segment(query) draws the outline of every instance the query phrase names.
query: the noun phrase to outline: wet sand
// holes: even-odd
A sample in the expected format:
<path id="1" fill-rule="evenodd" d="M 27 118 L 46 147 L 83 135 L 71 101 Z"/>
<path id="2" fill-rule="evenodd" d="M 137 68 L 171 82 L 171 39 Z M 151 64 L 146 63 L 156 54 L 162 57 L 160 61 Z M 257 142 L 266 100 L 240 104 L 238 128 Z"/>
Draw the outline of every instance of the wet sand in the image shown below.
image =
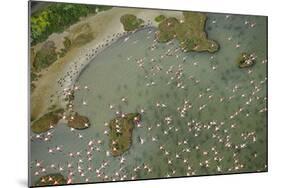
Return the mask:
<path id="1" fill-rule="evenodd" d="M 46 40 L 50 40 L 54 41 L 58 50 L 63 49 L 63 41 L 64 37 L 69 35 L 74 29 L 86 23 L 88 23 L 91 27 L 95 36 L 95 39 L 85 45 L 74 48 L 67 52 L 65 56 L 59 59 L 49 67 L 41 72 L 42 75 L 36 84 L 36 87 L 31 96 L 31 114 L 34 120 L 35 119 L 44 114 L 51 105 L 55 105 L 59 108 L 64 108 L 65 104 L 60 94 L 63 92 L 63 89 L 71 87 L 79 74 L 88 63 L 101 51 L 106 47 L 104 44 L 107 40 L 108 45 L 116 40 L 124 34 L 123 26 L 120 22 L 120 17 L 125 14 L 134 14 L 138 17 L 144 20 L 145 25 L 157 26 L 157 24 L 154 20 L 155 17 L 161 14 L 167 16 L 182 17 L 181 12 L 177 11 L 147 10 L 149 9 L 134 9 L 118 8 L 114 7 L 115 8 L 81 19 L 81 21 L 73 25 L 63 33 L 53 34 Z M 43 43 L 40 43 L 33 47 L 37 49 L 41 47 Z M 63 83 L 56 82 L 62 78 L 64 79 Z M 51 104 L 49 100 L 51 95 L 53 95 Z M 97 49 L 96 53 L 92 54 L 93 49 Z M 76 74 L 73 74 L 73 69 L 75 69 Z M 69 74 L 71 74 L 71 78 L 69 78 Z"/>

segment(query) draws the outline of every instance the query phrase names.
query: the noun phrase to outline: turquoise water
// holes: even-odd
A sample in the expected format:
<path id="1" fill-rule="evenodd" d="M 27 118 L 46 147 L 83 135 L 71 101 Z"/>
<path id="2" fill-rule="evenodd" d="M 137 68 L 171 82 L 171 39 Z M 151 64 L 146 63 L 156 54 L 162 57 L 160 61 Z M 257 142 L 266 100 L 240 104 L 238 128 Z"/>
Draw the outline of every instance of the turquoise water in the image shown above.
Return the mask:
<path id="1" fill-rule="evenodd" d="M 58 172 L 60 166 L 62 174 L 73 179 L 73 183 L 108 181 L 134 179 L 142 179 L 198 175 L 267 171 L 267 118 L 266 114 L 267 92 L 267 63 L 263 61 L 267 58 L 267 48 L 266 17 L 231 15 L 227 17 L 222 14 L 209 14 L 206 29 L 209 38 L 219 42 L 220 50 L 214 54 L 193 52 L 184 53 L 178 49 L 177 40 L 166 44 L 160 44 L 155 41 L 154 35 L 155 29 L 151 28 L 142 30 L 130 35 L 128 41 L 123 37 L 94 58 L 82 72 L 76 84 L 82 89 L 75 91 L 74 110 L 89 118 L 92 126 L 84 131 L 72 131 L 62 123 L 52 131 L 50 141 L 42 141 L 35 139 L 31 144 L 32 174 L 38 171 L 40 175 L 53 172 Z M 142 121 L 140 127 L 135 127 L 133 134 L 133 142 L 131 148 L 120 157 L 107 156 L 109 137 L 103 132 L 109 130 L 105 123 L 116 117 L 116 111 L 121 113 L 142 112 Z M 257 62 L 253 67 L 240 70 L 235 62 L 240 53 L 244 51 L 257 54 Z M 42 168 L 35 165 L 36 160 L 41 161 L 47 172 L 42 172 Z M 48 153 L 49 148 L 62 147 L 62 151 Z M 32 175 L 32 183 L 36 180 L 38 176 Z M 124 163 L 120 163 L 121 157 L 125 159 Z M 88 142 L 92 140 L 96 142 L 92 145 Z M 68 163 L 72 163 L 72 167 L 67 167 Z M 164 55 L 169 51 L 171 56 Z M 122 98 L 126 98 L 126 102 L 122 102 Z M 74 153 L 74 158 L 68 155 Z M 75 173 L 72 177 L 69 172 Z"/>

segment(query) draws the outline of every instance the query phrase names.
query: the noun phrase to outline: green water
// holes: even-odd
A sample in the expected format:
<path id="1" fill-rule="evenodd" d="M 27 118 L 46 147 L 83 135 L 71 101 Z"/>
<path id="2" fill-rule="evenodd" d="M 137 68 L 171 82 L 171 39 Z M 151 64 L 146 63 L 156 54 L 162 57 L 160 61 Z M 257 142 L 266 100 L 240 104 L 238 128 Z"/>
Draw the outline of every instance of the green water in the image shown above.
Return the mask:
<path id="1" fill-rule="evenodd" d="M 42 160 L 48 173 L 59 171 L 49 166 L 52 164 L 59 165 L 64 168 L 61 173 L 67 177 L 70 171 L 76 174 L 72 177 L 74 183 L 118 180 L 135 178 L 141 179 L 227 173 L 266 171 L 267 167 L 267 119 L 266 112 L 259 112 L 266 107 L 267 87 L 267 63 L 261 63 L 267 58 L 266 43 L 266 17 L 232 15 L 228 18 L 222 14 L 209 14 L 206 29 L 209 38 L 218 41 L 221 50 L 213 54 L 192 52 L 184 53 L 177 49 L 178 45 L 176 41 L 166 44 L 160 44 L 154 41 L 154 29 L 150 28 L 139 31 L 129 36 L 130 38 L 125 42 L 123 37 L 94 58 L 82 72 L 76 83 L 81 89 L 75 92 L 74 110 L 89 118 L 92 126 L 87 130 L 71 132 L 66 126 L 62 125 L 55 128 L 51 141 L 47 142 L 36 140 L 31 145 L 32 161 Z M 141 112 L 143 109 L 141 127 L 135 127 L 133 134 L 133 142 L 130 150 L 124 153 L 125 163 L 120 164 L 120 157 L 107 156 L 105 151 L 109 151 L 108 138 L 103 132 L 109 129 L 104 124 L 115 117 L 117 111 L 121 113 Z M 245 51 L 257 54 L 257 62 L 253 67 L 240 70 L 235 62 L 240 53 Z M 88 160 L 87 152 L 91 149 L 87 144 L 91 139 L 102 140 L 102 144 L 95 144 L 92 152 L 92 161 Z M 48 149 L 57 146 L 62 146 L 64 152 L 48 153 Z M 81 151 L 81 156 L 69 157 L 68 153 Z M 32 173 L 39 171 L 32 162 Z M 96 169 L 100 169 L 102 179 L 97 176 Z M 74 167 L 68 169 L 67 162 L 71 162 Z M 164 55 L 168 50 L 172 52 L 172 56 Z M 170 124 L 164 119 L 168 117 L 172 118 Z M 108 163 L 105 168 L 101 168 L 101 163 Z M 186 111 L 181 113 L 181 111 L 185 103 Z M 32 183 L 36 180 L 37 176 L 32 176 Z M 140 143 L 140 138 L 144 139 L 144 144 Z M 250 27 L 251 23 L 255 23 L 255 27 Z M 122 102 L 121 98 L 126 98 L 126 102 Z M 94 171 L 88 170 L 89 165 Z M 110 104 L 115 108 L 110 110 Z M 83 101 L 88 104 L 83 106 Z M 84 136 L 79 139 L 79 134 Z M 248 20 L 250 24 L 244 24 Z M 89 89 L 83 89 L 86 85 Z M 133 170 L 139 167 L 138 171 Z M 157 103 L 162 107 L 157 107 Z M 237 43 L 240 47 L 236 48 Z"/>

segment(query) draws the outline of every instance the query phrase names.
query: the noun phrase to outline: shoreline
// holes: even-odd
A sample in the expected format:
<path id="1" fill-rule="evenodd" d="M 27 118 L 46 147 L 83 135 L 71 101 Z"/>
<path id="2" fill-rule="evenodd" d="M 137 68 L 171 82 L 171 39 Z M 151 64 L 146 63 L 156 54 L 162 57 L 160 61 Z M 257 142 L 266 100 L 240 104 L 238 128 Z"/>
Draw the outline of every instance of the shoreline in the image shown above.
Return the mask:
<path id="1" fill-rule="evenodd" d="M 156 27 L 149 25 L 148 25 L 131 32 L 125 32 L 115 40 L 111 42 L 106 46 L 104 48 L 100 49 L 100 51 L 95 54 L 83 67 L 84 68 L 81 68 L 78 74 L 75 79 L 75 80 L 72 81 L 74 85 L 76 83 L 80 76 L 83 72 L 97 56 L 112 45 L 120 40 L 121 40 L 131 35 L 136 33 L 137 32 L 142 31 L 148 29 L 153 29 Z"/>
<path id="2" fill-rule="evenodd" d="M 83 71 L 92 60 L 101 52 L 118 40 L 142 29 L 157 27 L 157 23 L 153 20 L 157 15 L 164 14 L 167 16 L 181 17 L 182 16 L 180 11 L 166 11 L 158 10 L 160 11 L 141 9 L 130 9 L 114 7 L 112 9 L 98 13 L 97 15 L 86 17 L 71 26 L 62 33 L 57 34 L 57 33 L 51 35 L 47 40 L 53 40 L 59 46 L 64 36 L 69 33 L 76 27 L 78 27 L 84 24 L 89 24 L 94 30 L 93 32 L 97 35 L 93 40 L 81 46 L 69 50 L 64 57 L 60 58 L 50 66 L 41 72 L 42 74 L 41 78 L 37 81 L 35 90 L 31 94 L 31 114 L 34 120 L 46 113 L 51 106 L 54 105 L 58 108 L 65 108 L 66 106 L 64 99 L 65 89 L 71 89 Z M 144 26 L 134 31 L 130 32 L 125 31 L 120 21 L 121 16 L 128 13 L 129 14 L 133 14 L 144 20 Z M 39 47 L 43 44 L 40 43 L 34 47 Z M 49 99 L 53 101 L 50 105 Z"/>
<path id="3" fill-rule="evenodd" d="M 79 69 L 76 74 L 66 75 L 72 68 L 70 63 L 69 67 L 65 67 L 62 78 L 67 75 L 68 80 L 66 81 L 65 81 L 60 94 L 59 93 L 58 97 L 64 97 L 59 100 L 62 102 L 64 101 L 65 91 L 63 90 L 67 90 L 67 92 L 70 90 L 74 90 L 75 85 L 80 76 L 83 72 L 96 57 L 105 50 L 107 49 L 113 44 L 137 32 L 148 29 L 153 29 L 154 27 L 155 26 L 148 24 L 134 31 L 129 32 L 125 31 L 116 33 L 115 36 L 110 36 L 112 37 L 108 39 L 106 39 L 110 41 L 108 42 L 99 43 L 97 47 L 96 48 L 88 49 L 84 53 L 84 54 L 76 58 L 79 58 L 77 59 L 83 58 L 83 60 L 77 60 L 81 63 Z M 63 104 L 59 104 L 64 106 L 60 106 L 58 107 L 66 108 L 67 103 Z M 94 53 L 90 54 L 90 53 L 94 51 Z"/>

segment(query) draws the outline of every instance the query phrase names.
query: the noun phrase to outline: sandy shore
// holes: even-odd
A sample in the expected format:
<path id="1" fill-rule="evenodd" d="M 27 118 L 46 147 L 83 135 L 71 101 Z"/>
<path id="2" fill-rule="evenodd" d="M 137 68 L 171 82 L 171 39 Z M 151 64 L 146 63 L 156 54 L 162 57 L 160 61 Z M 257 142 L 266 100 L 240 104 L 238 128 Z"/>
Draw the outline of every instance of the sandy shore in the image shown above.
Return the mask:
<path id="1" fill-rule="evenodd" d="M 82 46 L 74 48 L 67 52 L 65 56 L 59 59 L 48 68 L 41 72 L 42 75 L 36 84 L 36 87 L 31 96 L 31 115 L 33 119 L 35 119 L 47 112 L 50 106 L 55 105 L 60 108 L 64 108 L 66 104 L 63 97 L 64 89 L 71 88 L 82 70 L 99 52 L 118 39 L 126 34 L 120 21 L 120 17 L 125 14 L 133 14 L 142 19 L 143 19 L 146 25 L 157 26 L 157 24 L 154 20 L 155 17 L 161 14 L 178 18 L 182 17 L 181 11 L 171 11 L 153 10 L 145 9 L 123 8 L 117 7 L 85 18 L 69 27 L 65 32 L 58 34 L 53 34 L 47 39 L 54 41 L 58 50 L 63 48 L 63 41 L 64 37 L 69 35 L 76 28 L 89 23 L 95 37 L 92 41 Z M 34 48 L 40 48 L 43 43 L 38 43 Z M 49 102 L 51 98 L 53 102 Z"/>

